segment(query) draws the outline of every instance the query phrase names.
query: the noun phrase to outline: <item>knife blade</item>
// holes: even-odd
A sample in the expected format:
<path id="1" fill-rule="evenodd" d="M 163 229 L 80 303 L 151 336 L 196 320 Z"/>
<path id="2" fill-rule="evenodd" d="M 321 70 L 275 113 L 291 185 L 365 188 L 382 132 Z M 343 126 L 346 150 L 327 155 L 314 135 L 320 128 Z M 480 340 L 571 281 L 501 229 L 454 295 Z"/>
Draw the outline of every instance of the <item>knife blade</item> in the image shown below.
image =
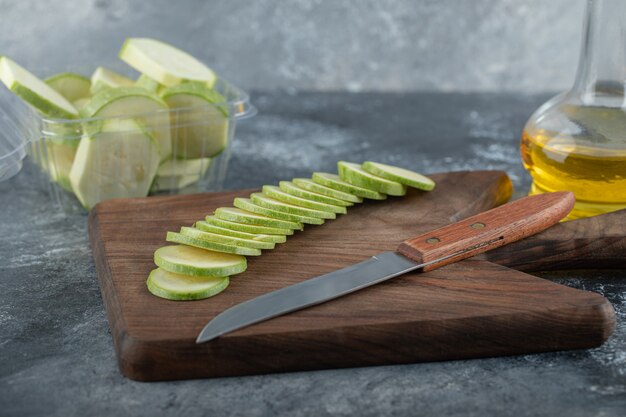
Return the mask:
<path id="1" fill-rule="evenodd" d="M 395 252 L 382 252 L 364 261 L 257 297 L 229 308 L 212 319 L 197 336 L 196 343 L 205 343 L 232 331 L 337 298 L 415 270 L 428 271 L 510 243 L 539 232 L 557 223 L 571 211 L 575 202 L 574 195 L 569 192 L 557 192 L 537 195 L 523 198 L 405 241 L 399 245 Z"/>

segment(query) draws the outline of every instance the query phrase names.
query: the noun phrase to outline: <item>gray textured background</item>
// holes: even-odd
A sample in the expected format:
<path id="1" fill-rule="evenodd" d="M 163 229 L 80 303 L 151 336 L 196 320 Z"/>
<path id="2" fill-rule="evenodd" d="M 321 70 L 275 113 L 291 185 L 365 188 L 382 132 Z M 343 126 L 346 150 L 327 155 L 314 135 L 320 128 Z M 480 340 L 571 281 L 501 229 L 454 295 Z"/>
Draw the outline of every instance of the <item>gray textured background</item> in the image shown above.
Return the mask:
<path id="1" fill-rule="evenodd" d="M 584 0 L 358 0 L 335 1 L 327 0 L 257 1 L 233 0 L 136 1 L 122 0 L 63 0 L 51 2 L 34 0 L 0 0 L 0 53 L 12 57 L 30 68 L 64 69 L 73 62 L 97 64 L 114 61 L 123 39 L 129 36 L 156 37 L 182 47 L 192 47 L 191 52 L 205 61 L 224 77 L 247 89 L 284 89 L 373 91 L 555 91 L 567 88 L 572 82 L 578 57 Z"/>

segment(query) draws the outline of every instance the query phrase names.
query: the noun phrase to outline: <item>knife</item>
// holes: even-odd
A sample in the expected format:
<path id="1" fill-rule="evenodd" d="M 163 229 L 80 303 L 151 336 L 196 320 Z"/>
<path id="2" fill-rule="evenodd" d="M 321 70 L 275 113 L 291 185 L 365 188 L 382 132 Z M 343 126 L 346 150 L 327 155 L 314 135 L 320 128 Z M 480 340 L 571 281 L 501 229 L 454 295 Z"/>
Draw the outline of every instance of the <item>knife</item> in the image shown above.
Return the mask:
<path id="1" fill-rule="evenodd" d="M 544 230 L 562 220 L 573 208 L 575 200 L 572 192 L 554 192 L 527 197 L 517 200 L 449 225 L 417 236 L 401 243 L 395 251 L 383 252 L 357 264 L 271 292 L 231 307 L 213 318 L 202 330 L 196 339 L 196 343 L 204 343 L 241 328 L 334 299 L 418 269 L 425 272 L 519 240 Z"/>

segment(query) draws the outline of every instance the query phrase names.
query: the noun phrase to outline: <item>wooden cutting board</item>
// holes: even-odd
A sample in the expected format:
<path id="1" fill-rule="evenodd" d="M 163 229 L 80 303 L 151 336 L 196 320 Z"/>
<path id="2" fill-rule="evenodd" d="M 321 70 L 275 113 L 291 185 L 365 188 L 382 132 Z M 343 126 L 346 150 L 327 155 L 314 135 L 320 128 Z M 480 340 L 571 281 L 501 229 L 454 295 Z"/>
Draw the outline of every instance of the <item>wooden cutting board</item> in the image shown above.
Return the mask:
<path id="1" fill-rule="evenodd" d="M 581 245 L 571 248 L 577 237 L 589 238 L 579 229 L 553 233 L 534 245 L 528 238 L 517 251 L 510 248 L 479 259 L 471 259 L 427 273 L 411 273 L 330 302 L 230 333 L 214 341 L 196 346 L 196 335 L 209 320 L 226 308 L 270 291 L 353 264 L 382 251 L 395 249 L 402 240 L 506 202 L 511 196 L 511 182 L 503 172 L 483 171 L 449 173 L 433 175 L 438 187 L 432 192 L 411 191 L 406 197 L 379 202 L 369 201 L 349 209 L 349 213 L 321 226 L 309 226 L 262 256 L 250 258 L 247 272 L 233 277 L 227 290 L 214 298 L 190 302 L 173 302 L 150 295 L 145 285 L 155 249 L 165 244 L 165 233 L 193 223 L 221 206 L 230 206 L 234 197 L 247 195 L 253 190 L 107 201 L 96 206 L 89 215 L 89 232 L 99 280 L 121 372 L 129 378 L 146 381 L 214 377 L 469 358 L 597 347 L 614 331 L 614 312 L 609 302 L 600 295 L 569 288 L 484 260 L 491 256 L 501 264 L 520 264 L 531 270 L 528 260 L 551 255 L 564 266 Z M 625 245 L 620 235 L 609 241 L 617 254 Z M 595 258 L 619 259 L 605 250 Z"/>

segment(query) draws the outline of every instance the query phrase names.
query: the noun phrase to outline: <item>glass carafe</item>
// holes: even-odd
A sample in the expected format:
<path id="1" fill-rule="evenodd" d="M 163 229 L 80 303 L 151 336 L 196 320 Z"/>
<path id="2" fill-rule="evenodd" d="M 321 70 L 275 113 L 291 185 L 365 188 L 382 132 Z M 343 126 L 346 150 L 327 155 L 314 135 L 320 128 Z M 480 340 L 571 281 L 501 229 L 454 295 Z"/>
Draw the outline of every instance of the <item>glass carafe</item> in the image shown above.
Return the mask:
<path id="1" fill-rule="evenodd" d="M 575 83 L 571 89 L 553 98 L 540 107 L 529 119 L 522 134 L 521 147 L 522 162 L 534 180 L 529 194 L 566 190 L 574 192 L 576 196 L 576 206 L 567 219 L 586 217 L 626 208 L 626 96 L 624 91 L 626 79 L 626 0 L 588 0 L 586 14 L 582 47 Z"/>

